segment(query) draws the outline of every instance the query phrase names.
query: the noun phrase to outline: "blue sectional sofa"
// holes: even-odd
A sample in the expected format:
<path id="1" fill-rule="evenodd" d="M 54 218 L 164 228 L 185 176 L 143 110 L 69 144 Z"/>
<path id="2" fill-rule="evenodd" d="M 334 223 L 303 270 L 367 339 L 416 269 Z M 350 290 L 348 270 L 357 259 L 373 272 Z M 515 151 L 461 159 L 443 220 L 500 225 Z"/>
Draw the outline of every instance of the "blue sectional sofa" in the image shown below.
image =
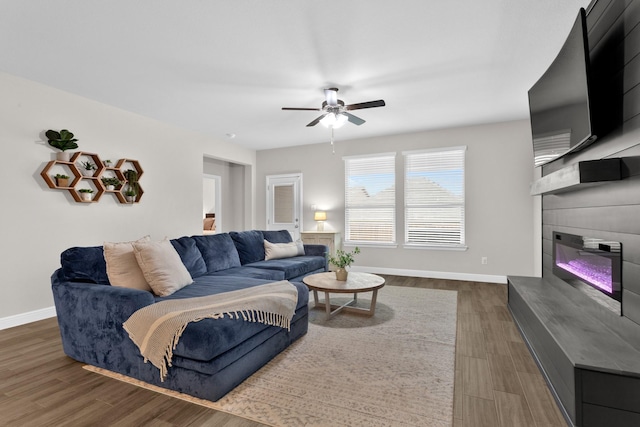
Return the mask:
<path id="1" fill-rule="evenodd" d="M 110 285 L 102 246 L 69 248 L 61 254 L 61 267 L 52 274 L 52 288 L 64 350 L 67 355 L 76 360 L 135 378 L 149 383 L 213 401 L 218 400 L 308 331 L 308 290 L 301 280 L 306 275 L 327 270 L 328 247 L 323 245 L 304 245 L 304 255 L 287 258 L 265 260 L 264 240 L 273 243 L 292 242 L 288 231 L 269 231 L 251 230 L 247 231 L 185 237 L 170 240 L 194 282 L 168 296 L 160 297 L 148 291 Z M 165 379 L 161 381 L 158 369 L 150 363 L 145 363 L 137 347 L 131 340 L 122 325 L 136 310 L 163 300 L 203 296 L 256 286 L 280 280 L 288 280 L 297 288 L 298 300 L 290 330 L 236 319 L 206 319 L 188 324 L 173 352 L 172 364 Z"/>

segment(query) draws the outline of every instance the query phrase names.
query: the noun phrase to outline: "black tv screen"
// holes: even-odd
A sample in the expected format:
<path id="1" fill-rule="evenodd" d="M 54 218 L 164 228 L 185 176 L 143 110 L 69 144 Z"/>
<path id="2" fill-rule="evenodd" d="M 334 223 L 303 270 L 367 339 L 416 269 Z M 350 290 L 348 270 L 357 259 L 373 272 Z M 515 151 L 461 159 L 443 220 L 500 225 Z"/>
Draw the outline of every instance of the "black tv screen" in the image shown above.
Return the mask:
<path id="1" fill-rule="evenodd" d="M 534 159 L 535 166 L 540 166 L 566 154 L 582 149 L 594 141 L 597 137 L 594 132 L 590 99 L 589 82 L 590 67 L 585 10 L 581 8 L 573 26 L 562 48 L 547 70 L 528 92 L 533 143 Z"/>

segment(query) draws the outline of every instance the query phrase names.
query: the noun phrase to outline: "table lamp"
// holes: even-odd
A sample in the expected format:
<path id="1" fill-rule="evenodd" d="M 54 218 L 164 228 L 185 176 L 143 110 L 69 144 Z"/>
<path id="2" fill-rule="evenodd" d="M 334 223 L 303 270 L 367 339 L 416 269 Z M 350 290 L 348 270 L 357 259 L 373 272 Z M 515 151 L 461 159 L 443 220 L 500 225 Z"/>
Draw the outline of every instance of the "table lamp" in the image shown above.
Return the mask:
<path id="1" fill-rule="evenodd" d="M 314 220 L 317 221 L 317 231 L 324 231 L 324 221 L 326 221 L 327 217 L 326 212 L 324 211 L 315 211 L 314 214 Z"/>

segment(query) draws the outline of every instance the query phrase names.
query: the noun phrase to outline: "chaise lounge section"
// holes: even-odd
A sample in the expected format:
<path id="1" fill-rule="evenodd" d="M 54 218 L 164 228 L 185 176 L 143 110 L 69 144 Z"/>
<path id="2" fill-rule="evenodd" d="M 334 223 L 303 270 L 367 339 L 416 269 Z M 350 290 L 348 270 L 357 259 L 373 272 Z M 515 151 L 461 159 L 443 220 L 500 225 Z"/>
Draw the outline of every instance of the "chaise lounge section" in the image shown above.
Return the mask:
<path id="1" fill-rule="evenodd" d="M 295 244 L 287 231 L 269 231 L 251 230 L 247 231 L 177 238 L 170 241 L 194 282 L 166 296 L 158 296 L 148 291 L 110 285 L 103 246 L 70 248 L 61 254 L 61 267 L 52 276 L 52 289 L 65 353 L 75 360 L 129 376 L 152 384 L 212 401 L 218 400 L 296 340 L 306 334 L 308 326 L 308 289 L 301 281 L 304 276 L 327 270 L 327 246 Z M 174 349 L 171 364 L 164 379 L 160 378 L 158 367 L 146 362 L 122 325 L 137 310 L 162 301 L 200 297 L 255 287 L 277 281 L 289 281 L 297 290 L 297 302 L 289 330 L 238 318 L 203 319 L 188 324 Z M 293 250 L 299 251 L 293 256 L 285 256 Z"/>

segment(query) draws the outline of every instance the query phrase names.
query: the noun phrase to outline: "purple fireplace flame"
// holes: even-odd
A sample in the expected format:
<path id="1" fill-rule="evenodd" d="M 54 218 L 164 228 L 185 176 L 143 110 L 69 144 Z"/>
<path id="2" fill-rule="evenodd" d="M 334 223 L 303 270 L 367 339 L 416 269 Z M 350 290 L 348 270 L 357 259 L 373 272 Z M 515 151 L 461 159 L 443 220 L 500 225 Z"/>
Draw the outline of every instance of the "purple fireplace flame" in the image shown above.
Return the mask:
<path id="1" fill-rule="evenodd" d="M 553 258 L 554 262 L 553 273 L 558 277 L 569 282 L 577 280 L 586 284 L 608 296 L 621 302 L 621 246 L 620 242 L 614 242 L 557 232 L 554 232 Z"/>
<path id="2" fill-rule="evenodd" d="M 557 262 L 557 266 L 602 290 L 608 293 L 612 293 L 613 291 L 612 269 L 611 260 L 600 258 L 596 263 L 592 256 L 589 262 L 581 259 L 572 260 L 567 263 Z"/>

